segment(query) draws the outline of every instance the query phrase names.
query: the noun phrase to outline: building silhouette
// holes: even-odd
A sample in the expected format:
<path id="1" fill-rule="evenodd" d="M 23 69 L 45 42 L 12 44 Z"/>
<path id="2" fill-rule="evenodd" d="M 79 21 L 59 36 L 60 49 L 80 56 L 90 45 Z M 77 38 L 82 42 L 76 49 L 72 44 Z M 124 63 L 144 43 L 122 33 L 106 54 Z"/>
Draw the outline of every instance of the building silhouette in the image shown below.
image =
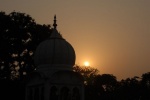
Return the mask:
<path id="1" fill-rule="evenodd" d="M 26 89 L 26 93 L 25 100 L 84 100 L 84 88 L 83 79 L 81 75 L 80 74 L 73 71 L 73 65 L 74 67 L 76 57 L 74 49 L 71 45 L 71 44 L 66 41 L 60 34 L 57 30 L 56 17 L 56 15 L 54 16 L 53 31 L 50 37 L 46 40 L 40 43 L 37 48 L 35 52 L 34 59 L 35 64 L 37 67 L 35 71 L 28 77 L 29 81 L 27 82 Z"/>

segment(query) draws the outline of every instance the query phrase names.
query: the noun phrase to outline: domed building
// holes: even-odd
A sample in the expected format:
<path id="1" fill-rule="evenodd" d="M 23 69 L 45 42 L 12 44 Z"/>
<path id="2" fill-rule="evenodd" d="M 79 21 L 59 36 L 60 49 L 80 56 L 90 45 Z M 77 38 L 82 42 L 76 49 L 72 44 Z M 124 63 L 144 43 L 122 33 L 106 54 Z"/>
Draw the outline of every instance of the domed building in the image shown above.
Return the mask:
<path id="1" fill-rule="evenodd" d="M 54 18 L 53 31 L 50 37 L 46 40 L 40 43 L 37 48 L 35 52 L 34 59 L 35 64 L 37 67 L 35 71 L 28 77 L 30 78 L 26 86 L 26 100 L 84 100 L 84 88 L 83 79 L 81 75 L 80 74 L 73 71 L 73 65 L 74 67 L 76 57 L 74 49 L 71 44 L 64 39 L 57 30 L 56 17 L 55 15 Z"/>

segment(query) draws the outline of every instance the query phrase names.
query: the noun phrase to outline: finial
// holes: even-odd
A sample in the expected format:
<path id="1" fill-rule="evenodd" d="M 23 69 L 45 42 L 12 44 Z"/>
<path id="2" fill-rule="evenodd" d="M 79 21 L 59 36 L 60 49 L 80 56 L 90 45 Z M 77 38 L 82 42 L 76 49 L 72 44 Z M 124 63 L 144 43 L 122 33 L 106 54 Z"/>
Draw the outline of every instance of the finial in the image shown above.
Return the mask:
<path id="1" fill-rule="evenodd" d="M 56 15 L 54 15 L 54 24 L 53 25 L 55 30 L 57 26 L 56 22 L 57 20 L 56 19 Z"/>

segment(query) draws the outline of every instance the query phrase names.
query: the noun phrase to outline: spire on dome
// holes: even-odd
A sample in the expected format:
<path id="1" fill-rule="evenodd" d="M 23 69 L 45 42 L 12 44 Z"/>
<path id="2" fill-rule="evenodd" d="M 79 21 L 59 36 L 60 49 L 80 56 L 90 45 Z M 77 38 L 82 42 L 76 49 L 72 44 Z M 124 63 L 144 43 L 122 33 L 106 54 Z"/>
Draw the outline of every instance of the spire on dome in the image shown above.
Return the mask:
<path id="1" fill-rule="evenodd" d="M 56 20 L 57 22 L 56 18 L 56 15 L 54 15 L 54 20 L 52 21 L 54 21 L 53 25 L 54 29 L 51 34 L 50 37 L 51 38 L 62 38 L 62 35 L 61 37 L 60 32 L 59 34 L 56 28 L 57 27 Z"/>
<path id="2" fill-rule="evenodd" d="M 56 14 L 54 17 L 54 23 L 53 24 L 55 30 L 57 26 L 56 22 L 57 20 L 56 19 Z"/>

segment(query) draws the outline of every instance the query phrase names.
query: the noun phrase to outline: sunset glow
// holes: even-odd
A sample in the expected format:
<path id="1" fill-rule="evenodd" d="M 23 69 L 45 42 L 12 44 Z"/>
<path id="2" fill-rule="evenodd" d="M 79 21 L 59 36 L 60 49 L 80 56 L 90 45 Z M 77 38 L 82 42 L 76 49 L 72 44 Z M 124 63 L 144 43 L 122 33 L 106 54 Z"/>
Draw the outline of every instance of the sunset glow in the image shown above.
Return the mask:
<path id="1" fill-rule="evenodd" d="M 90 67 L 90 63 L 87 61 L 85 61 L 84 64 L 84 66 L 88 67 L 89 65 Z"/>
<path id="2" fill-rule="evenodd" d="M 35 22 L 42 24 L 49 25 L 47 24 L 53 25 L 53 17 L 56 13 L 57 17 L 57 28 L 65 39 L 72 45 L 75 50 L 76 56 L 76 60 L 75 64 L 86 66 L 95 67 L 102 73 L 110 73 L 116 76 L 118 80 L 125 79 L 129 77 L 134 77 L 135 75 L 140 77 L 144 72 L 150 71 L 150 41 L 150 27 L 149 29 L 150 21 L 150 0 L 75 0 L 63 2 L 60 0 L 43 0 L 45 1 L 40 0 L 29 2 L 29 3 L 25 0 L 13 0 L 8 2 L 7 0 L 3 0 L 0 4 L 0 9 L 8 14 L 13 11 L 16 11 L 28 14 L 35 19 Z"/>

